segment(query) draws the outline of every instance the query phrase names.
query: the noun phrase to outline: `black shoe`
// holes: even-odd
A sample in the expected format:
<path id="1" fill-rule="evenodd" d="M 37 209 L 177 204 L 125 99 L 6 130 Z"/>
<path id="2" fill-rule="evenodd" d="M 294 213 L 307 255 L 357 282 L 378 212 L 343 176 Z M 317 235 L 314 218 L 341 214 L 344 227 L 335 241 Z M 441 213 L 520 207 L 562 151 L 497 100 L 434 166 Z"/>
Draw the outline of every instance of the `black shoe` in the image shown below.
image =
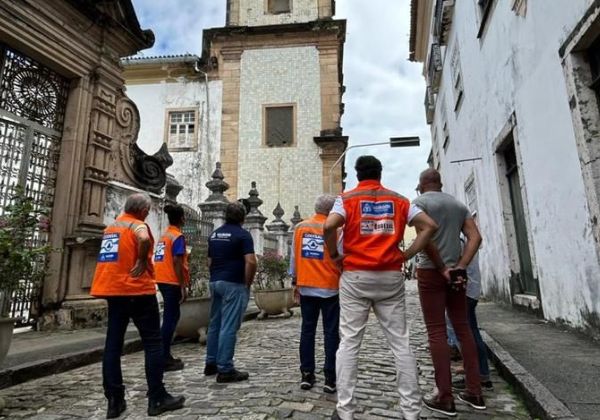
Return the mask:
<path id="1" fill-rule="evenodd" d="M 209 376 L 216 375 L 218 372 L 217 365 L 215 364 L 206 364 L 204 368 L 204 374 L 205 376 Z"/>
<path id="2" fill-rule="evenodd" d="M 461 378 L 456 380 L 452 382 L 452 386 L 454 390 L 458 391 L 462 391 L 466 390 L 466 382 L 464 378 Z M 488 381 L 481 381 L 481 388 L 488 391 L 493 391 L 493 384 L 491 380 L 486 380 Z"/>
<path id="3" fill-rule="evenodd" d="M 334 409 L 334 411 L 331 417 L 331 420 L 341 420 L 341 419 L 338 414 L 336 409 L 335 411 Z"/>
<path id="4" fill-rule="evenodd" d="M 325 375 L 325 383 L 323 389 L 323 391 L 327 393 L 332 394 L 336 392 L 336 380 L 335 371 L 334 373 L 330 373 L 326 372 Z"/>
<path id="5" fill-rule="evenodd" d="M 455 417 L 457 414 L 454 402 L 443 403 L 439 401 L 435 396 L 431 398 L 423 398 L 423 403 L 425 407 L 432 411 L 446 415 L 446 416 Z"/>
<path id="6" fill-rule="evenodd" d="M 153 399 L 149 399 L 148 408 L 147 412 L 148 416 L 156 416 L 168 411 L 177 410 L 183 408 L 185 400 L 185 396 L 179 396 L 175 397 L 171 395 L 165 391 L 161 398 Z"/>
<path id="7" fill-rule="evenodd" d="M 314 385 L 316 380 L 315 377 L 314 373 L 310 372 L 302 372 L 302 379 L 300 385 L 301 389 L 306 390 L 307 390 L 311 389 Z"/>
<path id="8" fill-rule="evenodd" d="M 164 370 L 165 372 L 183 370 L 184 368 L 184 364 L 182 360 L 180 359 L 170 358 L 165 361 Z"/>
<path id="9" fill-rule="evenodd" d="M 464 392 L 458 393 L 458 399 L 463 402 L 467 404 L 473 408 L 479 410 L 484 410 L 487 408 L 484 401 L 483 397 L 481 395 L 477 396 Z"/>
<path id="10" fill-rule="evenodd" d="M 108 405 L 106 417 L 108 419 L 114 418 L 118 418 L 126 409 L 126 402 L 123 396 L 112 396 L 108 398 Z"/>
<path id="11" fill-rule="evenodd" d="M 244 372 L 238 371 L 235 369 L 230 372 L 224 373 L 219 372 L 217 375 L 216 380 L 219 384 L 220 383 L 239 382 L 240 381 L 248 380 L 249 376 L 248 372 Z"/>

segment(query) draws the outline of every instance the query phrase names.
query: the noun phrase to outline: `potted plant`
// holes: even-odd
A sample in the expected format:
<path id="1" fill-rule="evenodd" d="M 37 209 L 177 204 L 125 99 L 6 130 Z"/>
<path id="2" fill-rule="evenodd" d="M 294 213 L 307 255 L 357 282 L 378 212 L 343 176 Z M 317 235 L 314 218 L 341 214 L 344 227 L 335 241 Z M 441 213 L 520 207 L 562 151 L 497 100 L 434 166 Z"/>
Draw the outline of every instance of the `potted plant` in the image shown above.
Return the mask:
<path id="1" fill-rule="evenodd" d="M 50 249 L 50 246 L 37 246 L 33 240 L 38 232 L 49 229 L 49 219 L 43 212 L 35 209 L 32 199 L 26 196 L 22 188 L 17 187 L 15 193 L 10 200 L 10 204 L 4 208 L 4 215 L 0 216 L 0 366 L 9 350 L 15 319 L 9 318 L 11 296 L 21 288 L 25 286 L 25 282 L 35 285 L 41 284 L 45 275 L 46 257 Z"/>
<path id="2" fill-rule="evenodd" d="M 255 302 L 260 311 L 257 319 L 263 319 L 270 315 L 284 314 L 287 318 L 293 315 L 291 309 L 294 305 L 293 294 L 293 289 L 291 286 L 291 279 L 288 273 L 289 263 L 289 259 L 283 257 L 274 252 L 270 251 L 258 257 L 258 265 L 256 279 L 253 285 L 253 290 Z"/>
<path id="3" fill-rule="evenodd" d="M 207 244 L 198 244 L 192 247 L 189 257 L 189 265 L 191 282 L 188 291 L 188 297 L 185 302 L 181 305 L 181 314 L 180 319 L 176 328 L 176 335 L 188 338 L 199 338 L 200 342 L 205 342 L 206 336 L 206 331 L 210 318 L 210 299 L 208 283 L 209 281 L 209 273 L 207 259 Z"/>

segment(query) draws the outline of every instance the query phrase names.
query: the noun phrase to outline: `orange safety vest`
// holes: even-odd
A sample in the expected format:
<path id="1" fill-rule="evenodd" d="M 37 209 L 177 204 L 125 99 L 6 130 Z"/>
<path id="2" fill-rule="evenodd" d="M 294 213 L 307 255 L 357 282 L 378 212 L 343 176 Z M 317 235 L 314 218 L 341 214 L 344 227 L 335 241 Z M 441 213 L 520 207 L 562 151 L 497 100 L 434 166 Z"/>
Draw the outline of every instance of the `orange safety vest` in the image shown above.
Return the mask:
<path id="1" fill-rule="evenodd" d="M 340 271 L 337 266 L 331 259 L 324 243 L 323 226 L 327 217 L 326 215 L 317 214 L 306 220 L 300 223 L 295 227 L 294 234 L 294 242 L 295 269 L 297 280 L 297 286 L 302 287 L 310 287 L 328 289 L 338 289 L 339 285 Z"/>
<path id="2" fill-rule="evenodd" d="M 169 225 L 157 245 L 154 258 L 156 277 L 156 282 L 168 284 L 181 285 L 176 274 L 172 252 L 172 247 L 174 242 L 183 235 L 181 231 L 177 226 Z M 188 259 L 187 253 L 183 255 L 183 268 L 185 285 L 189 285 L 190 279 Z"/>
<path id="3" fill-rule="evenodd" d="M 117 217 L 115 221 L 104 230 L 100 251 L 90 294 L 96 297 L 142 295 L 151 295 L 156 293 L 152 260 L 152 253 L 154 242 L 150 229 L 146 223 L 151 243 L 147 258 L 150 268 L 139 277 L 132 277 L 129 272 L 135 265 L 138 258 L 138 244 L 134 232 L 136 228 L 145 223 L 129 214 L 125 213 Z"/>
<path id="4" fill-rule="evenodd" d="M 384 188 L 378 180 L 366 180 L 359 183 L 356 188 L 341 195 L 346 216 L 345 224 L 343 228 L 344 270 L 353 271 L 401 271 L 404 259 L 399 247 L 399 243 L 403 238 L 410 205 L 408 199 L 390 190 Z"/>

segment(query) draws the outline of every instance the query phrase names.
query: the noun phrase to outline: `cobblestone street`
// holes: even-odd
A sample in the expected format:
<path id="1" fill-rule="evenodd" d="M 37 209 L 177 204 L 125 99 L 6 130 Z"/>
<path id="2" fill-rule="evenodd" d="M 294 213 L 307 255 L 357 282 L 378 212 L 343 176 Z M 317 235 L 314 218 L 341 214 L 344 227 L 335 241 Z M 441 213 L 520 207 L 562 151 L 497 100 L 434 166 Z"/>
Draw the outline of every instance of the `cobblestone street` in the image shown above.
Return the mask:
<path id="1" fill-rule="evenodd" d="M 187 419 L 274 419 L 283 418 L 310 419 L 329 418 L 335 406 L 335 397 L 322 392 L 323 379 L 322 372 L 317 373 L 317 385 L 310 391 L 300 391 L 298 366 L 299 314 L 296 308 L 294 317 L 287 319 L 254 320 L 243 324 L 239 338 L 236 356 L 237 367 L 250 372 L 250 381 L 237 384 L 217 384 L 214 377 L 207 378 L 202 374 L 204 349 L 197 344 L 184 344 L 174 347 L 174 354 L 185 361 L 186 367 L 183 371 L 166 373 L 165 380 L 168 390 L 175 394 L 184 393 L 187 399 L 185 408 L 163 417 Z M 106 408 L 101 385 L 101 364 L 94 365 L 33 381 L 0 391 L 0 395 L 6 399 L 7 406 L 0 419 L 29 418 L 43 419 L 104 418 Z M 399 418 L 393 361 L 375 317 L 371 315 L 360 358 L 359 381 L 356 394 L 360 412 L 356 419 Z M 530 418 L 521 402 L 511 391 L 507 384 L 493 371 L 494 391 L 486 393 L 487 412 L 476 412 L 457 402 L 460 419 L 507 418 Z M 415 282 L 407 282 L 408 295 L 407 299 L 412 341 L 418 360 L 421 386 L 424 393 L 433 392 L 433 369 L 427 349 L 425 328 L 421 318 Z M 146 418 L 146 389 L 143 366 L 143 352 L 123 357 L 124 376 L 126 384 L 128 409 L 122 418 L 133 419 Z M 421 418 L 438 418 L 424 408 Z M 322 347 L 317 347 L 317 355 L 322 354 Z M 319 356 L 318 365 L 323 365 Z"/>

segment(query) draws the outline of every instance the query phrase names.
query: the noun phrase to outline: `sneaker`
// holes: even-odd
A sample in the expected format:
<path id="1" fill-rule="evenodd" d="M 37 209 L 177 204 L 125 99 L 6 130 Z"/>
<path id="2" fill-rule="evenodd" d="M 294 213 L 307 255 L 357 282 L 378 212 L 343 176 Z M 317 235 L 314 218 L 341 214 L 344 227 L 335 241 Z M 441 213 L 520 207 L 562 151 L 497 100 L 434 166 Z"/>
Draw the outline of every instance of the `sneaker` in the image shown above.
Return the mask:
<path id="1" fill-rule="evenodd" d="M 126 402 L 123 396 L 112 396 L 108 398 L 108 405 L 106 417 L 108 419 L 114 418 L 118 418 L 126 409 Z"/>
<path id="2" fill-rule="evenodd" d="M 155 416 L 159 415 L 168 411 L 172 411 L 177 410 L 183 408 L 185 400 L 185 396 L 179 396 L 175 397 L 171 395 L 165 391 L 162 397 L 155 399 L 149 399 L 148 408 L 147 412 L 148 416 Z"/>
<path id="3" fill-rule="evenodd" d="M 311 389 L 316 381 L 314 373 L 310 372 L 302 372 L 302 379 L 300 384 L 300 388 L 304 390 L 308 390 Z"/>
<path id="4" fill-rule="evenodd" d="M 494 390 L 493 384 L 491 380 L 487 380 L 485 381 L 481 381 L 481 386 L 483 390 L 492 391 Z"/>
<path id="5" fill-rule="evenodd" d="M 332 394 L 336 392 L 336 378 L 335 373 L 331 374 L 325 373 L 325 383 L 323 389 L 323 391 L 327 393 Z"/>
<path id="6" fill-rule="evenodd" d="M 465 392 L 458 393 L 458 399 L 463 402 L 475 409 L 480 410 L 484 410 L 487 408 L 484 401 L 483 397 L 481 395 L 477 396 L 469 394 Z"/>
<path id="7" fill-rule="evenodd" d="M 452 381 L 452 385 L 453 389 L 457 391 L 462 391 L 466 390 L 466 382 L 464 378 L 463 378 Z M 481 381 L 481 388 L 488 391 L 493 391 L 493 384 L 491 380 L 486 380 L 488 381 Z"/>
<path id="8" fill-rule="evenodd" d="M 183 370 L 184 366 L 184 362 L 180 359 L 170 358 L 165 361 L 164 370 L 165 372 Z"/>
<path id="9" fill-rule="evenodd" d="M 224 373 L 219 372 L 217 375 L 216 380 L 218 383 L 222 383 L 237 382 L 247 380 L 249 376 L 248 372 L 242 372 L 234 369 L 230 372 Z"/>
<path id="10" fill-rule="evenodd" d="M 204 375 L 207 376 L 212 376 L 217 374 L 218 372 L 217 365 L 215 364 L 206 364 L 204 368 Z"/>
<path id="11" fill-rule="evenodd" d="M 429 398 L 423 398 L 423 403 L 425 407 L 432 411 L 443 414 L 450 417 L 455 417 L 457 414 L 454 402 L 449 402 L 445 403 L 438 401 L 436 396 Z"/>

